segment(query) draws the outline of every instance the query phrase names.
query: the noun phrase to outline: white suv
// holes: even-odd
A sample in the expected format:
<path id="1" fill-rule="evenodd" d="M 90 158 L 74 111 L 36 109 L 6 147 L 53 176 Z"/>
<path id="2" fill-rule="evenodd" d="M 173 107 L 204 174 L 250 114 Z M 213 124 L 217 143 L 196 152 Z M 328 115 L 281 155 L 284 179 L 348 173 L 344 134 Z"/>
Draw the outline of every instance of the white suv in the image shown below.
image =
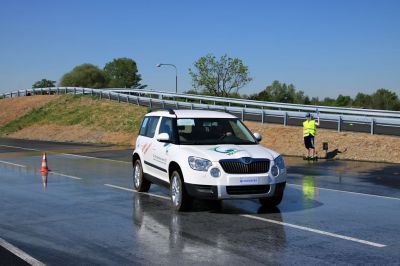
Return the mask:
<path id="1" fill-rule="evenodd" d="M 279 154 L 258 144 L 262 137 L 258 133 L 252 134 L 246 126 L 236 117 L 226 113 L 212 111 L 192 110 L 168 110 L 148 113 L 143 120 L 132 159 L 133 165 L 133 179 L 135 189 L 140 192 L 147 192 L 152 182 L 169 187 L 174 209 L 178 211 L 189 209 L 193 198 L 214 200 L 258 198 L 261 204 L 267 207 L 272 207 L 277 205 L 281 202 L 286 182 L 286 170 L 284 160 Z"/>

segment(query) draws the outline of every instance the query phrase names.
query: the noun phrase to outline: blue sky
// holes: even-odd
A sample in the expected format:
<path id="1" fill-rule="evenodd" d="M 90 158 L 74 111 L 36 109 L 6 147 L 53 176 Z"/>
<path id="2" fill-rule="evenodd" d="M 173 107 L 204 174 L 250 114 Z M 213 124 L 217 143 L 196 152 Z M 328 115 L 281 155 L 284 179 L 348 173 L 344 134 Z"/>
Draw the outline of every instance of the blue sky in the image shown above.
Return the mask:
<path id="1" fill-rule="evenodd" d="M 370 93 L 381 87 L 391 89 L 400 95 L 400 0 L 369 1 L 365 0 L 331 1 L 326 0 L 280 1 L 246 1 L 225 0 L 177 1 L 102 1 L 88 0 L 82 1 L 2 0 L 0 11 L 0 92 L 28 88 L 37 80 L 45 78 L 59 81 L 62 75 L 81 63 L 92 63 L 102 68 L 106 62 L 118 57 L 130 57 L 136 61 L 144 83 L 153 89 L 174 91 L 174 70 L 168 67 L 156 68 L 157 63 L 173 63 L 178 67 L 179 91 L 191 89 L 191 81 L 188 70 L 199 57 L 211 53 L 219 57 L 224 54 L 242 59 L 249 68 L 253 81 L 239 92 L 250 94 L 260 91 L 274 80 L 291 83 L 311 96 L 336 96 L 340 93 L 353 96 L 359 92 Z"/>

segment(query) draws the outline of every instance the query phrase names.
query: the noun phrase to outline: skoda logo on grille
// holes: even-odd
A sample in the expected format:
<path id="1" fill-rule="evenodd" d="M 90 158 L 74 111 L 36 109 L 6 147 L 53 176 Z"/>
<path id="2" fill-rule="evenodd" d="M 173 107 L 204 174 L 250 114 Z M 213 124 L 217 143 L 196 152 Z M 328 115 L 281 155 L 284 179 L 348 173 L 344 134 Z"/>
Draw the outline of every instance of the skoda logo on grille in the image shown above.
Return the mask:
<path id="1" fill-rule="evenodd" d="M 245 157 L 241 158 L 242 163 L 247 164 L 253 163 L 251 162 L 253 161 L 252 158 L 248 157 Z"/>

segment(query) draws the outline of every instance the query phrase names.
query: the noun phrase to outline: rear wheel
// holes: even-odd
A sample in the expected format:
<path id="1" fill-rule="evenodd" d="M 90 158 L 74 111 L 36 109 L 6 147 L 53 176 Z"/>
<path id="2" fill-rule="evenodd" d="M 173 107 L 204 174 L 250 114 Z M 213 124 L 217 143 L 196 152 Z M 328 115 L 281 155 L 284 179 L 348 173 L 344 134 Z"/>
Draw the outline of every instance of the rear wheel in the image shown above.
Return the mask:
<path id="1" fill-rule="evenodd" d="M 144 177 L 142 165 L 140 159 L 138 159 L 134 162 L 133 171 L 133 181 L 135 190 L 139 192 L 148 192 L 148 191 L 150 188 L 151 183 L 147 180 Z"/>
<path id="2" fill-rule="evenodd" d="M 188 194 L 185 189 L 183 179 L 181 175 L 178 171 L 173 171 L 171 175 L 170 184 L 170 190 L 172 203 L 174 210 L 179 211 L 184 211 L 189 210 L 192 204 L 192 199 Z"/>

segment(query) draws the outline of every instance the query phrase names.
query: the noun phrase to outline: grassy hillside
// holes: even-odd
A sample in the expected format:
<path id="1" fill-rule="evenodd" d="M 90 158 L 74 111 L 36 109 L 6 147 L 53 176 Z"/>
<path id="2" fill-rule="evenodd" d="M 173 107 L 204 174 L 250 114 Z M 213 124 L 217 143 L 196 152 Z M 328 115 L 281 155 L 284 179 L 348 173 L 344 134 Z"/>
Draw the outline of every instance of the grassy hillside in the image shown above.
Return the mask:
<path id="1" fill-rule="evenodd" d="M 91 130 L 94 136 L 99 134 L 99 132 L 110 133 L 125 133 L 133 136 L 138 131 L 142 119 L 147 110 L 146 108 L 105 100 L 101 100 L 85 96 L 65 95 L 58 97 L 42 106 L 34 109 L 22 116 L 10 122 L 0 126 L 0 135 L 16 136 L 17 137 L 32 138 L 42 128 L 48 129 L 48 135 L 65 134 L 64 130 L 70 131 L 70 136 L 69 141 L 80 141 L 73 138 L 74 133 L 78 136 L 82 132 L 72 132 L 83 128 L 89 133 Z M 21 137 L 20 131 L 25 135 Z M 45 136 L 39 138 L 45 140 Z M 90 136 L 85 137 L 87 140 Z"/>

